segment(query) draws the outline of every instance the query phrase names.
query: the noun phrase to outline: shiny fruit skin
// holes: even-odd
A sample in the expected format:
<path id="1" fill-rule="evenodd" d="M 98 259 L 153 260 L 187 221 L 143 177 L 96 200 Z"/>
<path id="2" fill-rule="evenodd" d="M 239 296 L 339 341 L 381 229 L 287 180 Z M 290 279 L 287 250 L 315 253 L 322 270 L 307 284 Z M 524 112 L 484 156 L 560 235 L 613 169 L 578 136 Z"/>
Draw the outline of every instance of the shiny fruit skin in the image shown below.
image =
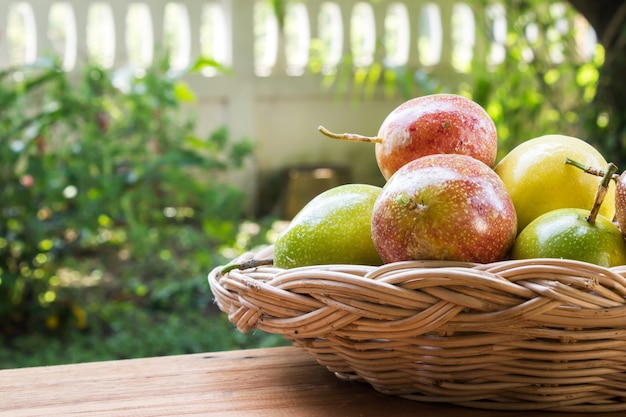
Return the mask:
<path id="1" fill-rule="evenodd" d="M 626 177 L 623 172 L 617 179 L 616 183 L 615 194 L 615 220 L 617 224 L 623 235 L 626 235 Z"/>
<path id="2" fill-rule="evenodd" d="M 626 243 L 624 239 L 616 225 L 603 216 L 598 215 L 593 225 L 586 220 L 590 210 L 572 208 L 564 208 L 551 211 L 540 216 L 519 233 L 511 253 L 511 259 L 548 258 L 561 258 L 582 261 L 606 267 L 611 267 L 626 264 Z"/>
<path id="3" fill-rule="evenodd" d="M 373 244 L 371 233 L 371 212 L 375 201 L 381 191 L 381 187 L 365 184 L 345 184 L 325 191 L 315 197 L 302 208 L 276 240 L 274 247 L 274 265 L 284 269 L 304 266 L 330 264 L 349 264 L 380 265 L 382 262 Z"/>
<path id="4" fill-rule="evenodd" d="M 492 168 L 497 154 L 497 134 L 494 122 L 485 110 L 475 102 L 462 96 L 451 94 L 433 94 L 408 100 L 392 111 L 381 124 L 377 137 L 382 141 L 375 146 L 376 160 L 383 176 L 387 179 L 402 166 L 410 161 L 426 155 L 442 153 L 464 154 L 474 157 Z"/>
<path id="5" fill-rule="evenodd" d="M 546 135 L 523 142 L 512 150 L 496 165 L 495 170 L 503 181 L 515 205 L 518 218 L 518 232 L 522 230 L 533 220 L 542 214 L 558 208 L 574 208 L 591 209 L 600 179 L 564 162 L 567 157 L 593 167 L 603 169 L 607 166 L 607 162 L 597 149 L 583 140 L 574 137 L 562 135 Z M 615 212 L 614 197 L 615 185 L 611 183 L 599 213 L 611 220 Z"/>
<path id="6" fill-rule="evenodd" d="M 423 157 L 408 163 L 398 170 L 389 180 L 375 203 L 372 215 L 372 235 L 377 249 L 384 263 L 401 261 L 435 259 L 485 263 L 506 259 L 517 234 L 517 220 L 513 204 L 500 179 L 493 170 L 483 163 L 469 156 L 452 154 L 437 154 Z"/>

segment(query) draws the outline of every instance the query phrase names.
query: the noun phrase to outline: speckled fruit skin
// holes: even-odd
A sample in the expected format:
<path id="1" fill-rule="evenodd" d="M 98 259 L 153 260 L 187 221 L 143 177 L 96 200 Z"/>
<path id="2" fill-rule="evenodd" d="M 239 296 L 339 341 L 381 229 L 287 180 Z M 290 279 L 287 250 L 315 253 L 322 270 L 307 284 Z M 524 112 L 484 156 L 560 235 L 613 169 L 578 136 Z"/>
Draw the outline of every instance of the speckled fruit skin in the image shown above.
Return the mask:
<path id="1" fill-rule="evenodd" d="M 551 134 L 542 136 L 525 141 L 513 149 L 499 161 L 494 169 L 503 181 L 515 205 L 518 217 L 518 231 L 521 232 L 532 220 L 549 211 L 560 208 L 578 208 L 590 210 L 593 205 L 600 179 L 564 162 L 568 157 L 594 168 L 605 169 L 608 163 L 599 151 L 588 143 L 578 138 L 564 135 Z M 615 214 L 615 185 L 611 183 L 599 212 L 611 220 Z"/>
<path id="2" fill-rule="evenodd" d="M 615 195 L 615 220 L 622 234 L 626 236 L 626 174 L 622 173 L 618 178 L 616 182 Z"/>
<path id="3" fill-rule="evenodd" d="M 365 184 L 345 184 L 326 191 L 318 195 L 303 207 L 276 240 L 274 248 L 274 265 L 284 269 L 313 265 L 336 264 L 380 265 L 382 262 L 373 244 L 371 233 L 371 215 L 374 204 L 382 189 L 376 186 Z"/>
<path id="4" fill-rule="evenodd" d="M 469 156 L 453 154 L 438 154 L 423 157 L 408 163 L 397 171 L 385 185 L 374 206 L 372 217 L 372 234 L 375 246 L 385 263 L 409 260 L 448 260 L 485 263 L 506 259 L 517 235 L 517 219 L 513 204 L 502 182 L 492 169 L 483 163 Z"/>
<path id="5" fill-rule="evenodd" d="M 514 259 L 543 258 L 562 258 L 582 261 L 608 267 L 626 264 L 626 243 L 616 225 L 603 216 L 598 214 L 594 226 L 587 222 L 586 218 L 589 214 L 589 210 L 574 208 L 562 208 L 545 213 L 534 220 L 518 235 L 510 256 Z"/>
<path id="6" fill-rule="evenodd" d="M 375 153 L 377 162 L 383 176 L 387 179 L 402 166 L 410 161 L 426 155 L 443 153 L 462 154 L 472 156 L 492 168 L 495 163 L 498 143 L 496 127 L 492 119 L 482 107 L 470 99 L 455 94 L 433 94 L 408 100 L 389 113 L 381 125 L 377 136 L 382 141 L 376 144 Z"/>

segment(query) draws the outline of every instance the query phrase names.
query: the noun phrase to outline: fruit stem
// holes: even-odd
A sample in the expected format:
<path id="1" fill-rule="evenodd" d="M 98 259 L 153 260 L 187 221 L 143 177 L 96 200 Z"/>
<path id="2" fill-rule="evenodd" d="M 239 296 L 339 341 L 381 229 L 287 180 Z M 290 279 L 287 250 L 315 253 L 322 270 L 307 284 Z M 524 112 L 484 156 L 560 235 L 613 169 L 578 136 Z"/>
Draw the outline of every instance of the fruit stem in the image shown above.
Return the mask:
<path id="1" fill-rule="evenodd" d="M 330 138 L 335 139 L 342 140 L 359 142 L 376 143 L 382 143 L 382 139 L 378 137 L 370 137 L 357 134 L 346 133 L 340 134 L 334 133 L 322 126 L 319 126 L 318 129 L 321 133 Z"/>
<path id="2" fill-rule="evenodd" d="M 590 224 L 594 225 L 600 208 L 608 189 L 609 184 L 617 170 L 617 166 L 613 162 L 609 163 L 600 183 L 594 199 L 594 204 L 588 217 L 587 216 L 587 220 Z"/>
<path id="3" fill-rule="evenodd" d="M 235 262 L 225 265 L 221 270 L 221 274 L 224 274 L 233 270 L 236 269 L 242 270 L 255 268 L 260 266 L 267 265 L 273 265 L 273 258 L 255 259 L 254 258 L 249 260 L 245 261 L 239 263 Z"/>
<path id="4" fill-rule="evenodd" d="M 595 175 L 601 177 L 605 176 L 605 171 L 600 169 L 589 166 L 577 161 L 567 157 L 565 163 L 572 165 L 580 169 L 589 174 Z M 616 180 L 619 176 L 619 174 L 613 174 L 611 179 Z"/>

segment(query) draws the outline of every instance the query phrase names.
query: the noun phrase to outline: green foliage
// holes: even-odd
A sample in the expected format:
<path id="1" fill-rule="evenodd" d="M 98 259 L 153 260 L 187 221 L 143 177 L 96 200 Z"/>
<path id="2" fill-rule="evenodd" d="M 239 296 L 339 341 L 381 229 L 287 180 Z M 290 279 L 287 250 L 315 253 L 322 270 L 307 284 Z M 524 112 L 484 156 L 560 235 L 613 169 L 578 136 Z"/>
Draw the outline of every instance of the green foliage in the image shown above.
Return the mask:
<path id="1" fill-rule="evenodd" d="M 604 62 L 599 71 L 599 79 L 597 87 L 597 92 L 592 103 L 585 114 L 587 122 L 586 129 L 607 159 L 617 164 L 622 172 L 626 166 L 626 114 L 623 110 L 626 106 L 626 88 L 623 82 L 623 75 L 626 70 L 626 56 L 622 47 L 626 42 L 626 31 L 623 24 L 617 31 L 616 40 L 603 52 Z M 579 75 L 583 79 L 595 75 L 585 72 Z"/>
<path id="2" fill-rule="evenodd" d="M 93 291 L 82 291 L 84 308 L 83 313 L 88 315 L 89 326 L 79 331 L 68 328 L 61 334 L 53 330 L 38 331 L 13 337 L 10 344 L 0 347 L 0 369 L 30 366 L 36 366 L 181 354 L 244 348 L 286 345 L 286 341 L 282 336 L 272 335 L 257 331 L 247 334 L 240 333 L 212 303 L 212 296 L 204 278 L 178 282 L 173 280 L 156 285 L 147 295 L 137 295 L 142 284 L 136 281 L 123 292 L 115 294 L 115 298 L 106 298 L 106 294 L 93 295 Z M 97 291 L 106 291 L 102 285 Z"/>
<path id="3" fill-rule="evenodd" d="M 49 365 L 170 355 L 247 348 L 251 346 L 262 347 L 285 345 L 286 341 L 281 336 L 271 335 L 258 331 L 248 334 L 242 334 L 231 324 L 223 314 L 218 314 L 213 310 L 205 313 L 201 310 L 193 311 L 189 308 L 175 314 L 171 312 L 140 308 L 132 301 L 106 303 L 98 311 L 99 321 L 91 324 L 87 330 L 68 332 L 63 338 L 42 331 L 13 338 L 10 349 L 0 347 L 0 369 L 31 366 L 45 366 Z"/>
<path id="4" fill-rule="evenodd" d="M 120 314 L 106 315 L 123 307 L 115 301 L 131 299 L 137 308 L 153 308 L 159 297 L 178 283 L 188 291 L 173 291 L 188 296 L 198 293 L 186 288 L 198 279 L 206 285 L 206 275 L 212 266 L 223 260 L 219 248 L 234 244 L 238 233 L 238 224 L 245 213 L 246 197 L 242 192 L 217 180 L 223 173 L 242 166 L 253 150 L 249 140 L 231 141 L 225 129 L 218 129 L 207 137 L 196 137 L 194 123 L 184 106 L 194 99 L 194 95 L 178 76 L 172 75 L 165 59 L 140 76 L 124 69 L 112 72 L 96 66 L 87 66 L 75 78 L 64 72 L 54 60 L 41 60 L 38 64 L 7 69 L 0 74 L 0 186 L 3 190 L 0 211 L 0 334 L 8 340 L 23 340 L 24 333 L 57 334 L 76 328 L 92 333 L 99 322 L 113 332 L 113 323 Z M 206 291 L 200 299 L 210 305 Z M 102 299 L 114 304 L 102 306 Z"/>
<path id="5" fill-rule="evenodd" d="M 537 136 L 556 133 L 575 136 L 592 142 L 593 138 L 586 137 L 585 126 L 598 85 L 599 70 L 603 63 L 603 49 L 597 45 L 591 60 L 581 55 L 580 32 L 575 32 L 576 11 L 565 2 L 545 2 L 534 0 L 516 0 L 507 3 L 507 29 L 504 59 L 499 64 L 490 64 L 488 56 L 483 62 L 475 62 L 472 74 L 472 84 L 461 85 L 459 92 L 472 98 L 484 106 L 495 121 L 498 131 L 500 143 L 500 156 L 522 142 Z M 494 41 L 489 19 L 482 20 L 483 38 L 490 44 Z"/>

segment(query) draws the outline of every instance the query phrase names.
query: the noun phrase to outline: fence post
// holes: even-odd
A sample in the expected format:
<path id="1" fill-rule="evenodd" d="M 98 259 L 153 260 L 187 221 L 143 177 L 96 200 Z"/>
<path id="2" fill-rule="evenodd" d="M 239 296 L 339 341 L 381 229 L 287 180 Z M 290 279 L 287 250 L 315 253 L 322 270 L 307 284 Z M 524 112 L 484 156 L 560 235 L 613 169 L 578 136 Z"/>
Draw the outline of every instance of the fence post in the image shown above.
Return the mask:
<path id="1" fill-rule="evenodd" d="M 257 113 L 255 107 L 256 101 L 254 61 L 254 10 L 255 0 L 229 0 L 226 6 L 229 23 L 229 37 L 232 43 L 232 88 L 229 92 L 228 107 L 226 118 L 226 123 L 230 136 L 236 140 L 243 138 L 251 138 L 258 145 L 256 134 L 257 122 L 256 117 Z M 258 170 L 257 161 L 253 160 L 244 171 L 234 174 L 246 179 L 242 181 L 235 181 L 242 184 L 247 192 L 254 200 L 251 207 L 254 207 L 256 199 L 255 193 L 258 188 L 258 180 L 257 176 Z"/>
<path id="2" fill-rule="evenodd" d="M 0 69 L 5 67 L 9 65 L 9 58 L 8 43 L 6 29 L 8 24 L 8 20 L 9 2 L 0 2 Z"/>

